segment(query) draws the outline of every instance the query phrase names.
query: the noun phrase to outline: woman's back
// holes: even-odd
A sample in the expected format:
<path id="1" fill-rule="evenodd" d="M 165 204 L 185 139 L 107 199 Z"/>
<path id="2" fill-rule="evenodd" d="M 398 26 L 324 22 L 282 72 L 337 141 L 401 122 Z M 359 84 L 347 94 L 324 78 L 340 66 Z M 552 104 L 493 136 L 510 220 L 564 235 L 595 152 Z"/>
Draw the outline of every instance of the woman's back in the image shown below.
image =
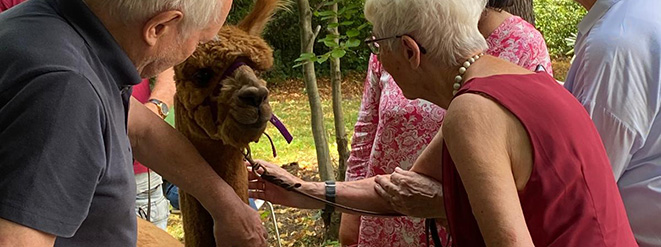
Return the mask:
<path id="1" fill-rule="evenodd" d="M 532 172 L 525 188 L 518 193 L 528 229 L 535 245 L 540 246 L 636 246 L 610 166 L 599 136 L 585 110 L 568 92 L 545 73 L 537 73 L 528 75 L 501 75 L 472 79 L 463 86 L 457 95 L 472 93 L 484 95 L 506 108 L 519 120 L 528 133 L 533 151 L 533 165 Z M 443 149 L 443 180 L 446 211 L 455 246 L 484 246 L 484 241 L 474 217 L 463 185 L 447 149 Z"/>

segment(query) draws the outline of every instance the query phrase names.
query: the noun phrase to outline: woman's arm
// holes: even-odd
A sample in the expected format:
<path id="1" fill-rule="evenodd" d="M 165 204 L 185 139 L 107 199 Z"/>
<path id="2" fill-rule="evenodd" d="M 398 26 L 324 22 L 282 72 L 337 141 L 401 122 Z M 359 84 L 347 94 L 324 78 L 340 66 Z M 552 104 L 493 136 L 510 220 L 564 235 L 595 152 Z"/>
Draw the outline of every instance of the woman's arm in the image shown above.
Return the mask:
<path id="1" fill-rule="evenodd" d="M 381 90 L 379 79 L 381 75 L 381 66 L 374 54 L 370 60 L 367 74 L 364 85 L 364 91 L 358 118 L 354 128 L 354 132 L 351 145 L 351 153 L 347 163 L 346 180 L 349 181 L 359 180 L 365 178 L 378 125 L 379 109 Z"/>
<path id="2" fill-rule="evenodd" d="M 383 213 L 395 213 L 390 204 L 380 197 L 374 190 L 375 176 L 357 181 L 343 182 L 336 183 L 336 202 L 343 205 L 359 209 L 373 211 Z M 265 200 L 285 206 L 308 209 L 323 209 L 325 204 L 293 192 L 284 189 L 269 182 L 263 180 L 250 172 L 249 197 Z M 325 184 L 322 182 L 306 182 L 298 178 L 276 165 L 261 160 L 257 160 L 258 163 L 265 167 L 269 174 L 274 176 L 291 185 L 298 183 L 302 185 L 297 189 L 319 198 L 325 198 Z M 338 209 L 339 211 L 349 213 L 355 212 Z"/>
<path id="3" fill-rule="evenodd" d="M 351 151 L 350 156 L 347 162 L 345 181 L 353 181 L 365 178 L 368 169 L 379 120 L 379 109 L 381 90 L 380 81 L 382 68 L 376 56 L 372 55 L 369 62 L 367 74 L 364 84 L 363 95 L 357 121 L 354 127 L 354 132 L 351 143 Z M 359 236 L 360 216 L 349 214 L 342 214 L 339 232 L 339 238 L 342 245 L 348 245 L 357 244 Z"/>
<path id="4" fill-rule="evenodd" d="M 444 137 L 450 153 L 466 190 L 475 217 L 487 246 L 533 246 L 532 240 L 527 228 L 519 199 L 512 168 L 511 141 L 511 135 L 519 134 L 512 125 L 519 122 L 512 114 L 490 99 L 474 94 L 465 94 L 456 98 L 449 107 L 443 128 Z"/>

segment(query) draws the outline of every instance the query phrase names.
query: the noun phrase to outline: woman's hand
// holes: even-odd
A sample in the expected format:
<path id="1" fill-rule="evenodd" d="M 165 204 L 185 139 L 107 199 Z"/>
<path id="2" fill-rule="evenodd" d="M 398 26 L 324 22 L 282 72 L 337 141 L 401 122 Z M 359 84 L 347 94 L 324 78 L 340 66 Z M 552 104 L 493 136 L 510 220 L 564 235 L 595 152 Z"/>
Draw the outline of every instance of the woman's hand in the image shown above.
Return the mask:
<path id="1" fill-rule="evenodd" d="M 265 180 L 260 176 L 258 176 L 252 172 L 252 168 L 247 164 L 249 171 L 249 195 L 251 198 L 255 198 L 286 206 L 299 208 L 314 209 L 322 208 L 324 204 L 318 202 L 294 192 L 285 189 L 277 185 Z M 301 184 L 302 185 L 296 189 L 313 195 L 319 191 L 324 192 L 323 184 L 319 188 L 319 184 L 306 182 L 297 177 L 296 177 L 280 167 L 262 160 L 256 160 L 255 162 L 260 164 L 264 167 L 258 170 L 259 175 L 263 175 L 265 170 L 271 175 L 289 185 Z M 319 197 L 323 199 L 323 194 Z"/>
<path id="2" fill-rule="evenodd" d="M 376 179 L 375 189 L 379 195 L 389 202 L 394 209 L 399 212 L 409 216 L 424 218 L 438 218 L 445 221 L 445 212 L 444 208 L 441 183 L 426 176 L 417 173 L 396 168 L 394 173 L 388 176 L 377 176 Z"/>

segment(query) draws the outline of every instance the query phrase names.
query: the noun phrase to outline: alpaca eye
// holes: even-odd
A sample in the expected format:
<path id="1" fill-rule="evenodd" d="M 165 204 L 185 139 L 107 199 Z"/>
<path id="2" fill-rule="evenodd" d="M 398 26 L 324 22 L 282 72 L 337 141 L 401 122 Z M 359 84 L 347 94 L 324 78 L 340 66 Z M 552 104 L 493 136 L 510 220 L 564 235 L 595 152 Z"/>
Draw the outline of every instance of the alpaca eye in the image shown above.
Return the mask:
<path id="1" fill-rule="evenodd" d="M 213 76 L 213 71 L 208 68 L 204 68 L 199 70 L 193 74 L 193 78 L 198 87 L 206 87 L 209 83 Z"/>

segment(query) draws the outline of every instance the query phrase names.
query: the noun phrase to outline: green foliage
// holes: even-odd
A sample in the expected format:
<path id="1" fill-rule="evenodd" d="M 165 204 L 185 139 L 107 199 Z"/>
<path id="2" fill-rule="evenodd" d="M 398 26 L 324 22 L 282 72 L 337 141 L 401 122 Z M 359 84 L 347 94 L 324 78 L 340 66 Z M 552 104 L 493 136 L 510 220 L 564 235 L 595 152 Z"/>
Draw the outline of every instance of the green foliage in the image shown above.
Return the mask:
<path id="1" fill-rule="evenodd" d="M 348 52 L 361 52 L 361 31 L 368 29 L 370 23 L 366 23 L 362 10 L 363 2 L 361 1 L 338 0 L 339 1 L 322 0 L 317 4 L 318 8 L 315 8 L 314 17 L 319 20 L 325 23 L 325 29 L 329 32 L 333 28 L 337 28 L 340 35 L 328 33 L 324 38 L 318 38 L 317 43 L 323 43 L 326 48 L 323 53 L 313 57 L 308 53 L 302 54 L 294 61 L 298 63 L 292 67 L 298 67 L 306 63 L 315 62 L 322 64 L 327 61 L 329 57 L 336 58 L 344 58 Z M 330 10 L 325 10 L 321 7 L 328 7 L 337 3 L 339 8 L 337 12 Z M 330 22 L 333 17 L 337 17 L 338 22 Z M 359 21 L 363 21 L 363 24 L 358 25 Z"/>
<path id="2" fill-rule="evenodd" d="M 571 0 L 533 0 L 536 24 L 537 29 L 543 34 L 549 50 L 551 57 L 560 57 L 570 53 L 574 46 L 566 40 L 576 33 L 578 24 L 586 13 L 586 10 L 579 4 Z"/>
<path id="3" fill-rule="evenodd" d="M 263 37 L 274 49 L 274 68 L 263 76 L 271 83 L 293 78 L 299 78 L 303 75 L 300 67 L 293 67 L 300 61 L 296 61 L 300 54 L 300 34 L 298 13 L 296 4 L 294 0 L 290 5 L 290 11 L 281 11 L 276 14 L 264 31 Z M 354 48 L 346 53 L 342 60 L 343 71 L 362 71 L 366 70 L 369 57 L 369 49 L 361 41 L 370 35 L 371 30 L 362 16 L 364 0 L 342 0 L 360 7 L 358 9 L 346 10 L 340 15 L 340 33 L 360 27 L 360 31 L 354 39 L 347 41 L 345 45 Z M 254 0 L 235 0 L 227 22 L 231 24 L 236 24 L 251 10 Z M 326 28 L 328 21 L 313 16 L 312 21 L 313 29 L 318 25 L 323 26 L 318 38 L 326 38 Z M 320 43 L 315 43 L 314 54 L 326 54 L 334 50 Z M 329 74 L 330 66 L 316 66 L 317 74 Z M 335 1 L 323 1 L 320 11 L 326 11 L 328 6 L 332 5 Z M 323 0 L 310 0 L 310 5 L 314 8 Z M 326 61 L 330 55 L 316 60 Z"/>
<path id="4" fill-rule="evenodd" d="M 342 72 L 366 70 L 369 57 L 369 50 L 362 41 L 370 35 L 371 28 L 367 22 L 362 16 L 364 0 L 311 0 L 310 4 L 313 8 L 323 1 L 321 8 L 312 19 L 313 28 L 318 25 L 322 26 L 318 39 L 323 41 L 315 44 L 314 54 L 320 54 L 314 62 L 323 63 L 334 53 L 340 56 L 340 52 L 335 49 L 337 45 L 326 42 L 329 37 L 326 31 L 332 11 L 328 11 L 328 7 L 337 1 L 340 6 L 339 23 L 330 26 L 338 25 L 341 34 L 346 36 L 340 45 L 347 52 L 342 58 Z M 276 14 L 265 30 L 263 35 L 265 39 L 274 49 L 275 60 L 273 69 L 263 76 L 271 83 L 294 78 L 300 78 L 302 74 L 301 68 L 293 66 L 304 60 L 296 60 L 300 58 L 300 40 L 299 19 L 296 3 L 292 2 L 289 7 L 291 11 L 281 11 Z M 555 57 L 561 57 L 570 52 L 572 48 L 565 39 L 571 37 L 572 33 L 576 33 L 576 26 L 585 14 L 586 10 L 572 0 L 533 0 L 536 19 L 536 26 L 545 37 L 551 55 Z M 252 7 L 254 0 L 235 0 L 227 23 L 236 23 L 246 15 Z M 316 70 L 319 75 L 329 75 L 330 66 L 317 66 Z M 350 8 L 341 8 L 344 6 L 357 6 Z"/>

